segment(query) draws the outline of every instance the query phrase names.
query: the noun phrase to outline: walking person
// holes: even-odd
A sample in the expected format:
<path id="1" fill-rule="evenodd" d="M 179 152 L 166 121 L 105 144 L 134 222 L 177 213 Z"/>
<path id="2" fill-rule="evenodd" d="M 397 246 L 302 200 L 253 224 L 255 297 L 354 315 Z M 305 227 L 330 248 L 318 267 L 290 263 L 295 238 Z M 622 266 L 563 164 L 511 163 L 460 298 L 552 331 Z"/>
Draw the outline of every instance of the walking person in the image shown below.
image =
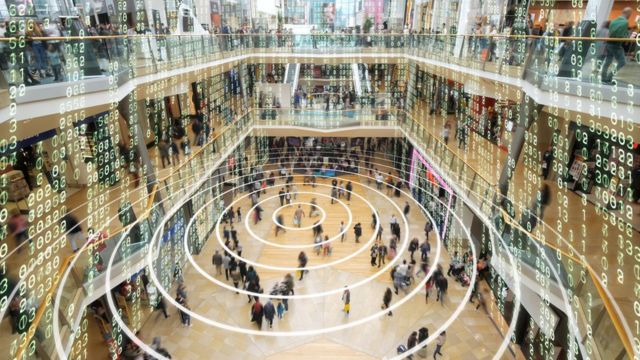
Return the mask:
<path id="1" fill-rule="evenodd" d="M 278 192 L 279 202 L 280 200 L 280 205 L 281 207 L 284 206 L 285 196 L 285 192 L 284 188 L 280 188 L 282 189 Z"/>
<path id="2" fill-rule="evenodd" d="M 173 141 L 171 141 L 169 145 L 171 152 L 171 156 L 173 160 L 173 163 L 177 165 L 178 164 L 180 163 L 180 153 L 178 145 Z"/>
<path id="3" fill-rule="evenodd" d="M 341 242 L 344 242 L 345 237 L 346 233 L 346 224 L 345 226 L 344 221 L 341 221 L 339 231 L 341 235 Z"/>
<path id="4" fill-rule="evenodd" d="M 423 327 L 419 329 L 418 334 L 418 344 L 421 344 L 425 342 L 429 336 L 429 333 L 427 327 Z M 419 351 L 417 352 L 418 356 L 422 358 L 426 358 L 427 356 L 427 345 L 423 345 Z"/>
<path id="5" fill-rule="evenodd" d="M 378 268 L 382 267 L 380 266 L 384 264 L 385 264 L 385 259 L 388 253 L 388 251 L 386 246 L 384 243 L 380 242 L 380 244 L 378 247 L 378 260 L 377 258 L 378 264 Z"/>
<path id="6" fill-rule="evenodd" d="M 376 187 L 378 191 L 382 190 L 383 178 L 382 174 L 376 170 L 375 180 L 376 182 Z"/>
<path id="7" fill-rule="evenodd" d="M 234 227 L 235 226 L 231 225 L 230 230 L 230 235 L 231 239 L 234 243 L 234 245 L 237 249 L 238 246 L 238 242 L 237 231 Z"/>
<path id="8" fill-rule="evenodd" d="M 450 126 L 447 122 L 443 127 L 442 132 L 442 138 L 445 145 L 448 145 L 449 138 L 450 132 Z"/>
<path id="9" fill-rule="evenodd" d="M 602 83 L 607 84 L 612 84 L 613 78 L 613 73 L 609 74 L 609 68 L 615 58 L 616 64 L 616 73 L 626 64 L 625 55 L 625 51 L 623 47 L 623 43 L 618 41 L 611 41 L 606 44 L 606 54 L 601 75 Z M 622 39 L 629 38 L 629 19 L 634 11 L 631 7 L 625 7 L 620 16 L 613 20 L 611 22 L 609 26 L 609 38 L 616 39 Z"/>
<path id="10" fill-rule="evenodd" d="M 436 301 L 440 301 L 442 305 L 443 307 L 444 305 L 444 297 L 447 291 L 448 287 L 448 281 L 446 277 L 442 274 L 441 274 L 435 279 L 435 284 L 437 292 L 437 297 Z"/>
<path id="11" fill-rule="evenodd" d="M 374 244 L 371 249 L 370 252 L 370 263 L 372 267 L 376 266 L 376 263 L 378 255 L 378 244 Z"/>
<path id="12" fill-rule="evenodd" d="M 240 274 L 243 285 L 244 286 L 246 282 L 246 277 L 248 272 L 247 269 L 246 263 L 243 261 L 239 261 L 238 265 L 238 269 Z"/>
<path id="13" fill-rule="evenodd" d="M 392 291 L 388 286 L 383 296 L 383 300 L 382 309 L 386 310 L 387 309 L 390 307 L 390 302 L 391 304 L 393 293 L 392 295 Z M 392 311 L 389 311 L 387 315 L 389 316 L 393 316 L 393 315 Z"/>
<path id="14" fill-rule="evenodd" d="M 362 235 L 362 228 L 361 223 L 357 223 L 354 227 L 355 241 L 356 243 L 360 243 L 360 240 L 359 240 Z"/>
<path id="15" fill-rule="evenodd" d="M 414 238 L 410 241 L 409 245 L 408 250 L 410 253 L 410 258 L 413 262 L 414 260 L 414 255 L 415 251 L 417 251 L 419 247 L 419 242 L 418 238 Z"/>
<path id="16" fill-rule="evenodd" d="M 425 262 L 428 260 L 428 256 L 431 249 L 430 245 L 427 239 L 420 245 L 421 259 L 422 260 L 420 261 Z"/>
<path id="17" fill-rule="evenodd" d="M 394 184 L 392 174 L 391 176 L 391 172 L 389 172 L 386 179 L 385 180 L 387 190 L 387 194 L 385 195 L 389 196 L 391 195 Z"/>
<path id="18" fill-rule="evenodd" d="M 301 226 L 302 218 L 306 216 L 305 213 L 301 207 L 301 205 L 298 205 L 298 206 L 294 213 L 293 220 L 294 225 L 296 225 L 299 229 Z"/>
<path id="19" fill-rule="evenodd" d="M 236 265 L 236 268 L 232 270 L 230 270 L 230 274 L 231 280 L 235 288 L 238 289 L 239 287 L 240 282 L 242 279 L 242 277 L 239 270 Z M 236 290 L 236 294 L 239 294 L 238 290 L 237 292 Z"/>
<path id="20" fill-rule="evenodd" d="M 373 212 L 372 213 L 371 229 L 375 229 L 378 223 L 378 217 L 375 211 Z"/>
<path id="21" fill-rule="evenodd" d="M 277 307 L 276 306 L 277 316 L 280 321 L 283 317 L 285 312 L 285 307 L 283 301 L 279 301 Z"/>
<path id="22" fill-rule="evenodd" d="M 255 278 L 250 280 L 248 278 L 247 281 L 246 291 L 251 293 L 247 294 L 248 298 L 248 303 L 252 303 L 252 300 L 258 301 L 259 299 L 260 288 Z"/>
<path id="23" fill-rule="evenodd" d="M 352 192 L 353 190 L 353 186 L 351 181 L 348 181 L 346 187 L 346 200 L 349 201 L 350 201 Z"/>
<path id="24" fill-rule="evenodd" d="M 161 310 L 163 314 L 165 319 L 169 317 L 170 316 L 167 311 L 167 307 L 166 302 L 163 296 L 160 296 L 160 298 L 156 306 L 157 311 L 158 310 Z M 107 320 L 109 319 L 104 319 Z"/>
<path id="25" fill-rule="evenodd" d="M 436 348 L 433 355 L 434 360 L 436 359 L 437 355 L 444 356 L 441 352 L 441 350 L 444 345 L 446 341 L 446 331 L 442 331 L 444 332 L 441 332 L 436 341 Z"/>
<path id="26" fill-rule="evenodd" d="M 316 198 L 312 198 L 310 203 L 311 205 L 310 206 L 309 217 L 311 218 L 315 217 L 320 216 L 319 206 L 318 208 L 317 203 L 317 202 Z"/>
<path id="27" fill-rule="evenodd" d="M 263 210 L 259 205 L 255 207 L 254 212 L 254 225 L 257 225 L 258 222 L 262 220 L 261 214 Z"/>
<path id="28" fill-rule="evenodd" d="M 417 345 L 418 339 L 418 335 L 416 331 L 413 331 L 410 335 L 407 341 L 407 349 L 408 351 L 415 347 Z M 412 355 L 410 355 L 406 358 L 408 359 L 412 359 L 413 358 Z"/>
<path id="29" fill-rule="evenodd" d="M 347 287 L 347 285 L 345 285 L 345 289 L 342 295 L 342 300 L 344 304 L 343 307 L 343 313 L 344 311 L 346 317 L 349 317 L 350 311 L 350 291 Z"/>
<path id="30" fill-rule="evenodd" d="M 170 154 L 170 147 L 168 143 L 163 139 L 159 141 L 158 146 L 158 151 L 160 156 L 163 169 L 166 168 L 166 164 L 171 165 Z"/>
<path id="31" fill-rule="evenodd" d="M 235 212 L 233 208 L 234 207 L 230 207 L 228 211 L 227 212 L 227 217 L 229 221 L 229 222 L 233 229 L 233 223 L 235 219 Z"/>
<path id="32" fill-rule="evenodd" d="M 426 260 L 421 261 L 419 268 L 415 275 L 418 276 L 422 273 L 424 273 L 426 277 L 426 275 L 428 272 L 428 260 L 424 259 Z"/>
<path id="33" fill-rule="evenodd" d="M 229 254 L 225 254 L 225 255 L 223 258 L 223 266 L 225 273 L 225 277 L 228 282 L 230 273 L 229 272 L 230 268 L 231 258 Z"/>
<path id="34" fill-rule="evenodd" d="M 425 293 L 426 291 L 425 298 L 425 303 L 428 304 L 428 300 L 431 292 L 431 290 L 434 286 L 435 282 L 435 279 L 434 278 L 435 274 L 427 280 L 425 284 Z"/>
<path id="35" fill-rule="evenodd" d="M 182 325 L 187 327 L 191 327 L 190 314 L 185 311 L 181 309 L 179 309 L 181 320 Z M 189 306 L 187 302 L 186 298 L 180 295 L 177 295 L 176 300 L 177 303 L 182 306 L 187 310 L 190 310 Z"/>
<path id="36" fill-rule="evenodd" d="M 406 219 L 409 214 L 410 210 L 410 206 L 408 202 L 405 202 L 405 205 L 403 211 L 404 216 L 407 221 L 409 220 L 407 219 Z"/>
<path id="37" fill-rule="evenodd" d="M 283 228 L 284 222 L 283 224 L 284 220 L 282 214 L 278 214 L 276 218 L 275 225 L 275 236 L 277 237 L 280 231 L 287 233 L 285 232 L 287 231 Z"/>
<path id="38" fill-rule="evenodd" d="M 384 230 L 382 226 L 380 225 L 376 234 L 376 241 L 382 241 L 382 238 Z"/>
<path id="39" fill-rule="evenodd" d="M 217 250 L 216 250 L 212 258 L 212 263 L 215 267 L 216 271 L 216 275 L 221 275 L 222 273 L 221 268 L 222 270 L 223 258 L 219 251 Z"/>
<path id="40" fill-rule="evenodd" d="M 291 295 L 295 295 L 294 288 L 295 285 L 293 276 L 289 273 L 287 273 L 284 278 L 283 282 L 284 286 L 284 291 L 283 289 L 282 295 L 288 296 Z M 284 310 L 285 312 L 289 310 L 288 303 L 288 299 L 283 297 L 282 302 L 284 306 Z"/>
<path id="41" fill-rule="evenodd" d="M 226 243 L 227 242 L 230 240 L 230 231 L 228 230 L 226 225 L 224 226 L 223 227 L 223 237 Z"/>
<path id="42" fill-rule="evenodd" d="M 336 186 L 333 186 L 331 189 L 331 204 L 334 204 L 335 201 L 337 201 L 338 191 Z"/>
<path id="43" fill-rule="evenodd" d="M 313 229 L 313 233 L 314 239 L 323 234 L 323 229 L 321 224 L 320 221 L 316 221 L 314 224 Z"/>
<path id="44" fill-rule="evenodd" d="M 251 310 L 251 322 L 255 322 L 257 325 L 259 330 L 262 326 L 262 322 L 264 314 L 264 310 L 262 305 L 259 300 L 260 299 L 256 299 L 256 302 L 252 305 Z"/>
<path id="45" fill-rule="evenodd" d="M 308 260 L 308 259 L 304 251 L 301 251 L 299 254 L 298 258 L 298 262 L 300 270 L 298 270 L 300 273 L 299 281 L 303 280 L 303 277 L 306 270 L 304 268 L 306 267 Z"/>
<path id="46" fill-rule="evenodd" d="M 275 307 L 270 299 L 264 304 L 263 308 L 264 318 L 266 319 L 267 323 L 269 325 L 269 329 L 273 327 L 273 322 L 276 312 L 276 311 Z"/>
<path id="47" fill-rule="evenodd" d="M 433 230 L 433 226 L 430 220 L 427 220 L 426 225 L 425 223 L 425 228 L 424 228 L 426 240 L 427 242 L 429 239 L 429 233 Z"/>

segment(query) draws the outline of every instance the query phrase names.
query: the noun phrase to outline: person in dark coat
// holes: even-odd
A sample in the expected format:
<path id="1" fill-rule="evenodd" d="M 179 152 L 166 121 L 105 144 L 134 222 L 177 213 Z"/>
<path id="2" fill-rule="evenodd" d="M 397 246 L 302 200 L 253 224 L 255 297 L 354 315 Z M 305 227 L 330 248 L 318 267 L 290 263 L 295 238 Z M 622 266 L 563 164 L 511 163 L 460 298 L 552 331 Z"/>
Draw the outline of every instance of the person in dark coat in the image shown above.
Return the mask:
<path id="1" fill-rule="evenodd" d="M 308 260 L 308 259 L 305 253 L 304 252 L 300 252 L 298 258 L 298 262 L 300 270 L 297 270 L 300 272 L 300 276 L 298 280 L 303 280 L 303 277 L 306 270 L 304 268 L 306 267 Z"/>
<path id="2" fill-rule="evenodd" d="M 255 280 L 249 280 L 247 279 L 248 284 L 246 289 L 247 291 L 253 293 L 251 294 L 247 294 L 248 298 L 248 303 L 251 303 L 252 299 L 255 299 L 257 303 L 259 300 L 259 298 L 258 294 L 260 290 L 259 286 L 256 282 Z"/>
<path id="3" fill-rule="evenodd" d="M 383 296 L 383 301 L 382 308 L 384 309 L 388 309 L 392 300 L 392 291 L 388 286 Z M 387 315 L 389 316 L 393 316 L 393 315 L 392 311 L 389 311 Z"/>
<path id="4" fill-rule="evenodd" d="M 445 276 L 441 274 L 440 276 L 436 277 L 435 284 L 437 291 L 437 300 L 435 301 L 440 301 L 443 306 L 444 304 L 444 297 L 447 291 L 448 287 L 448 281 Z"/>
<path id="5" fill-rule="evenodd" d="M 357 223 L 354 227 L 355 241 L 357 243 L 361 242 L 359 240 L 362 235 L 362 228 L 361 223 Z"/>
<path id="6" fill-rule="evenodd" d="M 256 323 L 257 325 L 260 330 L 262 326 L 262 322 L 264 314 L 264 310 L 262 305 L 259 300 L 258 298 L 255 303 L 253 305 L 251 309 L 251 321 Z"/>
<path id="7" fill-rule="evenodd" d="M 243 285 L 246 281 L 247 271 L 248 273 L 246 263 L 243 261 L 239 261 L 239 262 L 238 266 L 241 278 L 241 280 L 243 283 Z"/>
<path id="8" fill-rule="evenodd" d="M 416 331 L 415 331 L 413 332 L 412 332 L 407 341 L 407 349 L 410 350 L 416 346 L 417 345 L 418 335 Z M 410 358 L 411 358 L 411 356 L 407 357 Z"/>
<path id="9" fill-rule="evenodd" d="M 271 301 L 272 300 L 268 300 L 266 304 L 264 304 L 263 309 L 264 316 L 267 321 L 269 328 L 272 328 L 273 322 L 275 316 L 276 310 L 275 312 L 275 307 Z"/>
<path id="10" fill-rule="evenodd" d="M 223 228 L 223 237 L 225 241 L 229 241 L 230 237 L 230 232 L 225 225 Z"/>

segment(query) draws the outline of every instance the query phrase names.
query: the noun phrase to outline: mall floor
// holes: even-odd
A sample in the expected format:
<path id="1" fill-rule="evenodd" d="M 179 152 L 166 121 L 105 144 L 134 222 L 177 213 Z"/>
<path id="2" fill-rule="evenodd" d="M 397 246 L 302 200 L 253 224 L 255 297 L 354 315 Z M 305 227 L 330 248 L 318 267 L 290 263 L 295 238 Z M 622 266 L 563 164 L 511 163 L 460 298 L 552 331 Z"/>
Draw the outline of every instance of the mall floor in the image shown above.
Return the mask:
<path id="1" fill-rule="evenodd" d="M 160 335 L 163 345 L 174 358 L 207 358 L 213 351 L 223 357 L 264 358 L 347 358 L 359 359 L 392 357 L 398 344 L 405 344 L 410 333 L 424 326 L 433 331 L 450 317 L 458 306 L 462 306 L 462 312 L 447 330 L 447 345 L 443 348 L 444 358 L 455 359 L 488 359 L 493 357 L 503 338 L 495 323 L 484 309 L 477 310 L 473 304 L 461 303 L 465 293 L 469 289 L 449 278 L 449 292 L 443 304 L 437 303 L 433 292 L 427 304 L 423 289 L 395 311 L 392 317 L 384 315 L 352 328 L 315 336 L 291 337 L 273 337 L 248 335 L 217 329 L 192 318 L 193 327 L 182 327 L 176 308 L 170 307 L 170 316 L 167 320 L 157 311 L 142 327 L 142 335 L 148 340 Z M 330 203 L 330 199 L 314 194 L 304 194 L 305 190 L 329 195 L 330 187 L 321 187 L 330 180 L 321 180 L 317 188 L 298 185 L 299 195 L 292 202 L 309 202 L 313 196 L 327 215 L 323 223 L 324 233 L 333 236 L 339 232 L 340 221 L 347 222 L 349 210 L 353 217 L 353 223 L 361 222 L 364 230 L 361 244 L 356 244 L 351 224 L 343 243 L 338 239 L 333 242 L 333 253 L 329 256 L 317 255 L 311 248 L 305 249 L 309 257 L 309 266 L 324 264 L 343 258 L 361 249 L 361 253 L 344 263 L 319 270 L 313 270 L 295 285 L 296 295 L 338 289 L 375 274 L 379 269 L 370 265 L 369 247 L 365 244 L 374 232 L 370 228 L 371 210 L 364 200 L 355 196 L 343 205 Z M 347 318 L 342 311 L 341 292 L 317 298 L 290 300 L 290 309 L 281 320 L 276 319 L 272 331 L 263 323 L 262 332 L 319 329 L 353 322 L 379 311 L 385 288 L 393 287 L 387 270 L 351 292 L 351 314 Z M 213 320 L 247 329 L 258 329 L 249 319 L 250 306 L 247 302 L 247 296 L 222 288 L 206 279 L 188 264 L 184 272 L 189 304 L 192 310 Z M 296 267 L 299 249 L 277 248 L 252 239 L 244 222 L 235 224 L 243 250 L 242 256 L 256 262 L 273 266 Z M 290 230 L 276 237 L 271 216 L 280 206 L 276 193 L 281 187 L 277 186 L 260 197 L 276 197 L 265 202 L 263 220 L 256 225 L 249 223 L 252 230 L 260 237 L 281 245 L 313 244 L 312 230 Z M 389 199 L 402 208 L 407 198 L 387 197 L 360 185 L 356 176 L 340 177 L 354 181 L 354 192 L 361 195 L 378 210 L 386 231 L 383 239 L 388 244 L 388 223 L 392 214 L 399 215 L 399 211 L 390 206 Z M 195 256 L 196 263 L 207 273 L 228 284 L 224 275 L 216 275 L 210 256 L 221 247 L 215 235 L 206 244 L 200 255 Z M 257 268 L 262 287 L 268 292 L 276 282 L 281 280 L 287 272 Z M 423 237 L 425 217 L 414 208 L 409 215 L 410 236 Z M 287 226 L 291 226 L 293 207 L 286 207 L 280 210 Z M 239 202 L 244 216 L 250 207 L 250 199 L 246 197 Z M 449 256 L 444 249 L 439 263 L 447 270 L 449 262 Z M 304 217 L 302 227 L 310 226 L 317 218 Z M 399 295 L 394 295 L 392 305 L 405 296 L 401 290 Z M 406 251 L 398 255 L 408 260 L 410 255 Z M 435 250 L 435 235 L 431 232 L 432 246 Z M 433 344 L 428 347 L 430 357 L 434 349 Z M 309 205 L 303 205 L 304 212 L 309 213 Z M 508 350 L 504 358 L 514 358 Z M 302 182 L 302 177 L 296 176 L 294 182 Z"/>

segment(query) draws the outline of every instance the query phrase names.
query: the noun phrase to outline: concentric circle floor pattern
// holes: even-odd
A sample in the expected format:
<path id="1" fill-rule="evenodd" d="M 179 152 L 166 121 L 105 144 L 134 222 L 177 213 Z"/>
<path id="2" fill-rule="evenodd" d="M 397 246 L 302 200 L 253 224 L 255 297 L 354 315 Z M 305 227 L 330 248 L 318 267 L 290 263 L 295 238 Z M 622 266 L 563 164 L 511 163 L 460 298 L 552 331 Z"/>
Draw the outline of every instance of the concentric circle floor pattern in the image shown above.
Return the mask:
<path id="1" fill-rule="evenodd" d="M 450 317 L 469 289 L 450 279 L 450 286 L 444 304 L 436 303 L 434 292 L 426 304 L 424 290 L 401 306 L 392 316 L 384 316 L 352 328 L 327 334 L 305 337 L 267 337 L 228 332 L 193 320 L 193 327 L 182 327 L 176 309 L 169 307 L 170 317 L 166 320 L 160 312 L 153 314 L 140 330 L 145 339 L 161 336 L 163 346 L 177 359 L 209 358 L 213 351 L 224 358 L 334 358 L 339 354 L 340 358 L 380 358 L 396 356 L 396 346 L 405 343 L 410 333 L 424 326 L 434 330 Z M 325 234 L 332 237 L 339 233 L 341 220 L 347 225 L 350 211 L 353 219 L 347 230 L 343 241 L 339 238 L 331 242 L 331 255 L 316 254 L 312 246 L 304 250 L 309 258 L 309 266 L 332 262 L 361 250 L 365 242 L 374 235 L 371 225 L 372 207 L 377 210 L 384 230 L 383 240 L 387 245 L 390 236 L 389 220 L 394 213 L 402 223 L 402 214 L 388 202 L 393 201 L 401 210 L 408 199 L 405 195 L 398 197 L 386 197 L 386 188 L 379 193 L 359 184 L 360 177 L 351 175 L 339 177 L 338 181 L 353 181 L 353 191 L 362 197 L 340 198 L 347 205 L 331 204 L 330 195 L 330 179 L 320 179 L 319 184 L 329 185 L 315 187 L 298 185 L 298 193 L 291 203 L 309 203 L 313 197 L 326 214 L 326 219 L 321 223 Z M 389 273 L 385 272 L 365 285 L 351 291 L 351 312 L 348 318 L 343 312 L 340 294 L 315 298 L 289 300 L 289 310 L 281 320 L 276 318 L 272 330 L 263 322 L 262 331 L 296 331 L 314 329 L 348 322 L 380 311 L 383 293 L 387 287 L 393 287 Z M 247 296 L 216 286 L 196 272 L 193 267 L 186 267 L 183 274 L 191 308 L 194 312 L 223 323 L 242 328 L 257 329 L 256 325 L 250 322 L 250 305 L 247 301 Z M 463 304 L 464 310 L 447 330 L 447 343 L 443 349 L 444 358 L 491 359 L 504 338 L 483 310 L 476 310 L 475 306 Z M 296 295 L 318 293 L 352 284 L 374 274 L 379 268 L 371 266 L 368 248 L 348 261 L 330 267 L 310 271 L 302 280 L 295 283 Z M 283 245 L 313 244 L 312 230 L 290 230 L 275 237 L 275 226 L 271 215 L 279 210 L 289 226 L 293 226 L 292 221 L 295 206 L 282 208 L 276 193 L 285 183 L 281 180 L 261 198 L 273 197 L 261 205 L 265 211 L 262 221 L 254 225 L 252 221 L 247 222 L 255 234 L 271 242 Z M 236 220 L 235 225 L 243 248 L 242 257 L 263 264 L 281 267 L 296 267 L 299 249 L 272 246 L 252 239 L 245 222 Z M 210 259 L 215 250 L 222 250 L 214 234 L 199 254 L 193 257 L 200 267 L 219 280 L 227 282 L 224 275 L 217 275 Z M 414 206 L 408 216 L 409 238 L 418 237 L 422 242 L 426 217 Z M 265 292 L 282 279 L 286 271 L 257 268 Z M 243 216 L 250 216 L 251 200 L 246 196 L 235 204 L 243 209 Z M 309 218 L 309 204 L 304 204 L 305 215 L 300 226 L 308 227 L 320 218 Z M 356 243 L 353 228 L 356 223 L 362 223 L 363 232 L 360 244 Z M 439 262 L 446 271 L 450 260 L 449 254 L 444 251 Z M 410 254 L 405 251 L 397 256 L 409 260 Z M 394 295 L 392 304 L 405 295 L 400 290 L 400 295 Z M 429 344 L 427 351 L 430 358 L 435 345 Z M 430 238 L 433 249 L 436 240 L 433 231 Z M 302 178 L 296 176 L 294 182 L 302 182 Z M 508 351 L 504 357 L 512 357 Z"/>

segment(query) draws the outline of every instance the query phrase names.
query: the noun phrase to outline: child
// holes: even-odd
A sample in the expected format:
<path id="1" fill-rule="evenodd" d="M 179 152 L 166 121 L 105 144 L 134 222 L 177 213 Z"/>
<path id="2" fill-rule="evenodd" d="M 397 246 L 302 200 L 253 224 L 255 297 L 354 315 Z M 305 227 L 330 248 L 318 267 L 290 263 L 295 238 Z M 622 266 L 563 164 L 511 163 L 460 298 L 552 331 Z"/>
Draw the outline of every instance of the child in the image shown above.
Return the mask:
<path id="1" fill-rule="evenodd" d="M 285 307 L 282 301 L 280 301 L 277 306 L 277 313 L 278 319 L 282 319 L 285 311 Z"/>
<path id="2" fill-rule="evenodd" d="M 53 44 L 49 44 L 47 53 L 47 57 L 52 68 L 54 75 L 54 82 L 63 81 L 62 74 L 62 61 L 64 61 L 64 58 L 61 58 L 61 54 L 56 50 Z"/>

